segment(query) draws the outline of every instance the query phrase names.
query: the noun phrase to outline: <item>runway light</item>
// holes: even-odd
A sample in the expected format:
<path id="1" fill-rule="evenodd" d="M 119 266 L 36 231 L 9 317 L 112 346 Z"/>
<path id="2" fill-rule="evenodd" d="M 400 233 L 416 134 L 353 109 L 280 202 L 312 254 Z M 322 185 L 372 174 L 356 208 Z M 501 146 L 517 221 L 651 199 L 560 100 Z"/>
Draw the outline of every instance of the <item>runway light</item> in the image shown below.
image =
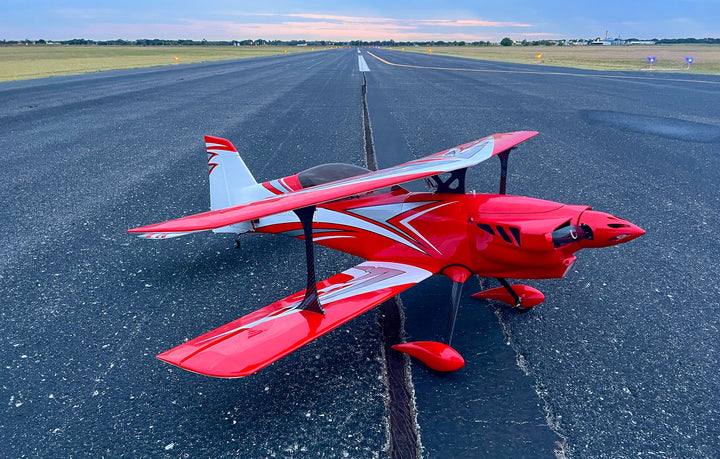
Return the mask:
<path id="1" fill-rule="evenodd" d="M 694 58 L 692 57 L 685 57 L 685 59 L 687 63 L 687 67 L 688 71 L 690 69 L 692 64 L 694 60 Z"/>
<path id="2" fill-rule="evenodd" d="M 536 57 L 539 63 L 541 60 L 542 54 L 537 54 Z"/>
<path id="3" fill-rule="evenodd" d="M 653 69 L 653 65 L 656 60 L 656 57 L 647 57 L 647 59 L 650 63 L 650 69 Z"/>
<path id="4" fill-rule="evenodd" d="M 430 49 L 428 49 L 428 53 L 432 53 L 432 50 Z"/>

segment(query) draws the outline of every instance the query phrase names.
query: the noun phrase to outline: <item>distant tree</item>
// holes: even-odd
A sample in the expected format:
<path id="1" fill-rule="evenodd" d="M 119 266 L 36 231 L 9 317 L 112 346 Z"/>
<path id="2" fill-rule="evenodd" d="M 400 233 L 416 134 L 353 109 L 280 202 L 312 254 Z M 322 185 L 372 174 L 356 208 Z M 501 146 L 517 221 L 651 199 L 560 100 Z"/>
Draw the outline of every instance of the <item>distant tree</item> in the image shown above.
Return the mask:
<path id="1" fill-rule="evenodd" d="M 508 37 L 504 37 L 500 42 L 501 45 L 504 46 L 512 46 L 514 43 L 514 41 Z"/>
<path id="2" fill-rule="evenodd" d="M 95 43 L 95 42 L 91 40 L 81 39 L 73 39 L 69 40 L 60 42 L 63 44 L 72 45 L 91 45 Z"/>

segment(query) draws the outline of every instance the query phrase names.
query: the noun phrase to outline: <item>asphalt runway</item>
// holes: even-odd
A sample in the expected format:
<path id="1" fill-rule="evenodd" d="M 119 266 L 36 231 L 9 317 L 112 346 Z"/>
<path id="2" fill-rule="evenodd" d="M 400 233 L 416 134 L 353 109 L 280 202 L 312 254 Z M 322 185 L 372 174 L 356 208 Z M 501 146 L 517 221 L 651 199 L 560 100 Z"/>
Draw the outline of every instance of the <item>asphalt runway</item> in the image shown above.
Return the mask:
<path id="1" fill-rule="evenodd" d="M 586 204 L 630 220 L 648 231 L 644 237 L 618 247 L 583 251 L 567 279 L 528 282 L 546 294 L 546 302 L 524 315 L 469 299 L 461 305 L 454 347 L 467 357 L 477 352 L 479 360 L 438 383 L 436 376 L 416 366 L 413 372 L 423 444 L 432 457 L 475 454 L 508 455 L 487 445 L 526 441 L 526 456 L 537 457 L 546 448 L 571 457 L 716 457 L 720 452 L 720 409 L 718 275 L 719 238 L 714 228 L 720 208 L 720 117 L 715 107 L 720 100 L 720 78 L 713 76 L 607 73 L 469 61 L 447 57 L 374 50 L 375 55 L 392 63 L 426 68 L 391 66 L 369 57 L 368 100 L 371 121 L 379 112 L 382 122 L 372 124 L 378 158 L 392 158 L 380 167 L 471 138 L 479 133 L 531 129 L 541 132 L 511 154 L 507 192 L 570 203 Z M 444 300 L 428 301 L 428 293 L 417 287 L 404 296 L 409 340 L 439 338 L 443 331 L 427 324 L 442 323 L 446 311 L 436 312 Z M 504 340 L 537 396 L 528 400 L 514 377 L 495 387 L 509 359 L 485 364 L 498 356 L 486 354 L 498 340 Z M 499 165 L 482 164 L 469 172 L 468 187 L 487 192 L 497 190 Z M 512 415 L 537 403 L 542 411 L 544 424 L 557 436 L 551 446 L 531 416 L 519 420 Z M 496 284 L 483 279 L 483 287 L 466 285 L 469 294 Z M 485 330 L 494 315 L 500 324 Z M 386 150 L 379 137 L 388 137 Z"/>
<path id="2" fill-rule="evenodd" d="M 277 178 L 325 161 L 365 164 L 360 73 L 355 49 L 351 49 L 0 84 L 0 179 L 2 206 L 0 253 L 0 414 L 0 456 L 384 457 L 388 447 L 387 389 L 377 314 L 369 312 L 249 378 L 222 381 L 182 371 L 154 359 L 154 355 L 304 287 L 304 253 L 301 241 L 250 234 L 237 251 L 233 237 L 203 233 L 165 241 L 144 241 L 125 234 L 127 228 L 208 210 L 205 133 L 231 139 L 258 180 Z M 546 302 L 524 315 L 468 296 L 493 282 L 473 279 L 466 286 L 453 344 L 469 363 L 461 371 L 440 377 L 416 362 L 410 363 L 423 456 L 606 457 L 715 457 L 720 451 L 719 290 L 717 218 L 719 211 L 720 77 L 667 74 L 607 73 L 483 62 L 386 50 L 363 51 L 367 66 L 367 103 L 375 153 L 381 168 L 498 132 L 524 129 L 541 131 L 511 154 L 508 193 L 592 206 L 632 221 L 648 231 L 641 239 L 613 248 L 583 251 L 567 279 L 527 282 L 546 293 Z M 401 295 L 409 339 L 439 339 L 444 329 L 450 281 L 436 276 Z M 491 161 L 468 172 L 468 188 L 494 193 L 500 168 Z M 357 259 L 327 250 L 318 250 L 318 275 L 322 278 L 354 265 Z"/>

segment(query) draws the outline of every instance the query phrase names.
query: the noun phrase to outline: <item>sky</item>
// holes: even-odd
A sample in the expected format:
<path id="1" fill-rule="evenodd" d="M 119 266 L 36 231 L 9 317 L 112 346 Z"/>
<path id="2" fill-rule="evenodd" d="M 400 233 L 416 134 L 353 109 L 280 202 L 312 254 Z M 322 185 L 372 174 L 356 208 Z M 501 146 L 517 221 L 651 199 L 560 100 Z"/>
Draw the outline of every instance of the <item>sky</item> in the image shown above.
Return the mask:
<path id="1" fill-rule="evenodd" d="M 720 0 L 493 0 L 459 0 L 451 2 L 440 0 L 356 0 L 352 2 L 321 0 L 292 1 L 286 0 L 255 0 L 251 1 L 205 0 L 116 0 L 111 2 L 80 0 L 0 0 L 0 40 L 65 40 L 75 38 L 97 40 L 153 38 L 207 40 L 211 41 L 256 39 L 349 41 L 354 40 L 437 41 L 499 41 L 506 36 L 516 40 L 563 39 L 609 37 L 648 39 L 655 38 L 720 37 Z"/>

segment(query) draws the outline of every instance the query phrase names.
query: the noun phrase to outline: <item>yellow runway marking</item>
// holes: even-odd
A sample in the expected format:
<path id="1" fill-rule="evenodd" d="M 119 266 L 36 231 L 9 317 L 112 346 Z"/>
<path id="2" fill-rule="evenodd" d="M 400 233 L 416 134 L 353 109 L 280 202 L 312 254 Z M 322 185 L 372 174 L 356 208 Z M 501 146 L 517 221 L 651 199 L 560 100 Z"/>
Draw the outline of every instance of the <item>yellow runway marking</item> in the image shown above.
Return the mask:
<path id="1" fill-rule="evenodd" d="M 511 70 L 477 69 L 442 67 L 423 66 L 406 64 L 400 64 L 391 62 L 379 57 L 368 51 L 368 54 L 386 64 L 392 66 L 421 69 L 436 70 L 461 71 L 469 72 L 490 73 L 522 74 L 553 75 L 596 78 L 619 79 L 649 80 L 655 82 L 666 82 L 670 81 L 675 82 L 701 83 L 710 84 L 720 84 L 720 81 L 697 80 L 674 78 L 657 78 L 641 76 L 608 75 L 598 74 L 586 74 L 566 72 L 551 72 Z"/>

